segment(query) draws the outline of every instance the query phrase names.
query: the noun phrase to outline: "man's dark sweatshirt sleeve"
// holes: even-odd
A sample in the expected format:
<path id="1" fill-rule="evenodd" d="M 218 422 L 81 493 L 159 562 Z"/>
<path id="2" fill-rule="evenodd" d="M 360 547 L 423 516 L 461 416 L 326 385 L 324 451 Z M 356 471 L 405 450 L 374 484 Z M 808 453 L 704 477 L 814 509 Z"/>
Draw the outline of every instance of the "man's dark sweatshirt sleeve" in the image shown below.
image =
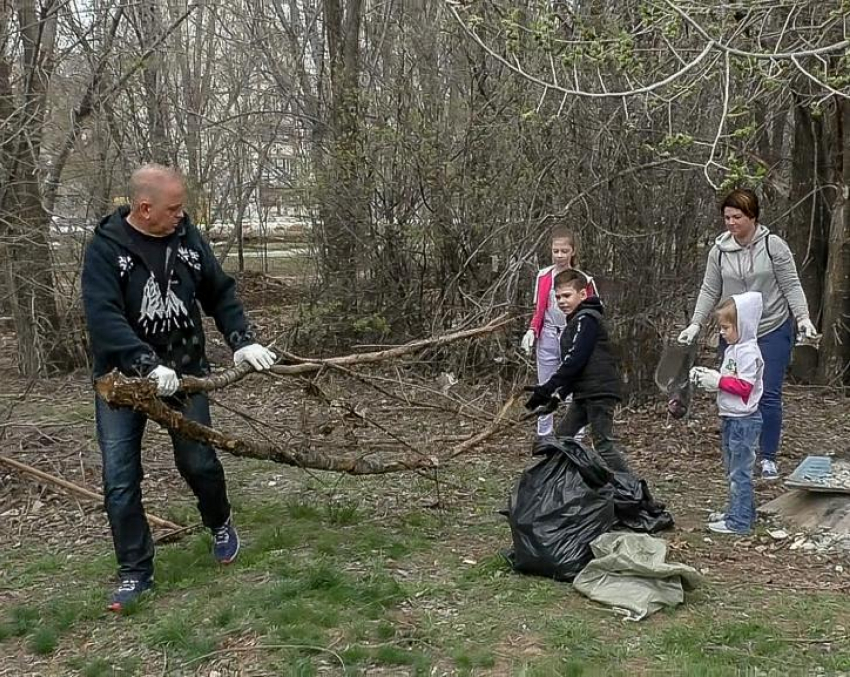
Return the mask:
<path id="1" fill-rule="evenodd" d="M 161 363 L 153 349 L 138 336 L 128 322 L 118 270 L 114 262 L 96 241 L 87 246 L 81 280 L 83 303 L 92 350 L 103 356 L 108 364 L 116 365 L 124 374 L 146 376 L 151 370 Z"/>
<path id="2" fill-rule="evenodd" d="M 247 345 L 256 343 L 257 339 L 246 317 L 242 303 L 237 297 L 235 280 L 223 270 L 207 241 L 197 233 L 202 251 L 202 277 L 197 293 L 197 297 L 205 313 L 213 318 L 219 331 L 227 342 L 231 350 L 235 351 Z"/>
<path id="3" fill-rule="evenodd" d="M 577 318 L 571 344 L 567 346 L 562 346 L 562 359 L 557 371 L 542 387 L 550 395 L 558 394 L 562 399 L 572 393 L 574 381 L 584 368 L 591 356 L 595 347 L 599 331 L 599 323 L 596 317 L 590 314 L 582 314 Z"/>

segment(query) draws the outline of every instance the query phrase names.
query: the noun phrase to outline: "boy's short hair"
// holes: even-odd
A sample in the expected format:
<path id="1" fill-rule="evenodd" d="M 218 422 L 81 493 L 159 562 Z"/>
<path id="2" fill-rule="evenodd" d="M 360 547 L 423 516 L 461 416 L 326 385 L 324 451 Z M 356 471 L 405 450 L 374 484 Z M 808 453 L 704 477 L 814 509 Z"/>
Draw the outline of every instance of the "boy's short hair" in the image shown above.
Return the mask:
<path id="1" fill-rule="evenodd" d="M 573 269 L 569 269 L 557 274 L 554 279 L 554 288 L 569 287 L 577 291 L 582 291 L 588 286 L 589 282 L 587 277 L 579 271 Z"/>

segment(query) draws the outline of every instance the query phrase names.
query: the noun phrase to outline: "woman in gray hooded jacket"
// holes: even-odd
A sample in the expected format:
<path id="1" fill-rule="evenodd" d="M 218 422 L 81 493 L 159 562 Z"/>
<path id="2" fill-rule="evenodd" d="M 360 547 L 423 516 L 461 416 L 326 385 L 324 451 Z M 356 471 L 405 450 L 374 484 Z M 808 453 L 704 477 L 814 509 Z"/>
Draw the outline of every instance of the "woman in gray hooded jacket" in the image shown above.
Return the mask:
<path id="1" fill-rule="evenodd" d="M 689 344 L 695 340 L 717 304 L 733 295 L 751 291 L 761 292 L 763 300 L 763 311 L 758 330 L 758 344 L 765 362 L 763 395 L 760 404 L 763 423 L 760 441 L 762 475 L 766 480 L 779 478 L 776 460 L 782 430 L 782 388 L 794 341 L 794 320 L 799 332 L 808 338 L 815 338 L 818 332 L 810 319 L 807 302 L 791 251 L 785 241 L 758 223 L 759 206 L 756 194 L 748 189 L 735 189 L 727 195 L 720 207 L 727 230 L 717 238 L 708 256 L 706 271 L 690 324 L 679 336 L 679 342 Z"/>

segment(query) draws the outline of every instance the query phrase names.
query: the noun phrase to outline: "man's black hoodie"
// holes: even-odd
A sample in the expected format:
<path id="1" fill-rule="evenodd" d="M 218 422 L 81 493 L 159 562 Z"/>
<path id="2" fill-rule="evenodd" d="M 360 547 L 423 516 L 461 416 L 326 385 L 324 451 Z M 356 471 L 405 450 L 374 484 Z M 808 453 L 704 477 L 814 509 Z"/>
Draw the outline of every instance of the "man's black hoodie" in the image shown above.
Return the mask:
<path id="1" fill-rule="evenodd" d="M 605 312 L 598 297 L 591 297 L 582 302 L 568 317 L 560 338 L 561 362 L 556 373 L 540 388 L 550 396 L 556 393 L 563 399 L 571 394 L 575 400 L 595 398 L 620 398 L 620 379 L 618 366 L 603 317 Z"/>
<path id="2" fill-rule="evenodd" d="M 116 369 L 128 375 L 146 375 L 158 365 L 165 365 L 180 373 L 201 376 L 210 372 L 205 353 L 205 340 L 199 307 L 212 317 L 233 351 L 256 341 L 238 298 L 234 280 L 223 271 L 210 247 L 185 215 L 168 244 L 172 248 L 161 285 L 128 232 L 124 222 L 130 208 L 123 207 L 101 221 L 87 247 L 82 276 L 82 296 L 93 357 L 95 378 Z"/>

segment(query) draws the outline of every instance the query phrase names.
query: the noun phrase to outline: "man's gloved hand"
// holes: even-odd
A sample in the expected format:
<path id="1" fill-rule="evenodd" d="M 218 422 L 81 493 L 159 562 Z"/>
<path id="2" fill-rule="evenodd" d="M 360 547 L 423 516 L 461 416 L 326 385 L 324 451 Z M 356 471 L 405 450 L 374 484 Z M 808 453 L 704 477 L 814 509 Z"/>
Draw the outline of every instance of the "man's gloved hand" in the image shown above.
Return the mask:
<path id="1" fill-rule="evenodd" d="M 525 418 L 537 416 L 547 415 L 556 411 L 561 402 L 559 398 L 542 385 L 536 386 L 528 386 L 523 390 L 533 393 L 524 406 L 531 413 Z"/>
<path id="2" fill-rule="evenodd" d="M 526 355 L 530 355 L 534 345 L 536 337 L 533 329 L 529 329 L 525 334 L 522 339 L 521 344 L 521 349 Z"/>
<path id="3" fill-rule="evenodd" d="M 153 369 L 147 377 L 157 382 L 157 395 L 164 397 L 172 396 L 179 389 L 179 379 L 175 371 L 168 367 L 161 365 Z"/>
<path id="4" fill-rule="evenodd" d="M 690 372 L 690 379 L 692 384 L 698 388 L 710 392 L 715 392 L 719 390 L 720 373 L 716 370 L 704 367 L 693 367 Z"/>
<path id="5" fill-rule="evenodd" d="M 702 329 L 699 324 L 694 323 L 689 325 L 686 329 L 681 332 L 678 337 L 678 343 L 686 345 L 691 345 L 694 341 Z"/>
<path id="6" fill-rule="evenodd" d="M 266 370 L 272 366 L 277 358 L 275 354 L 263 346 L 255 343 L 245 346 L 234 353 L 234 365 L 239 366 L 242 362 L 247 361 L 255 370 L 260 371 Z"/>
<path id="7" fill-rule="evenodd" d="M 816 328 L 809 318 L 801 321 L 798 324 L 798 332 L 802 338 L 812 340 L 818 338 L 818 333 Z"/>

